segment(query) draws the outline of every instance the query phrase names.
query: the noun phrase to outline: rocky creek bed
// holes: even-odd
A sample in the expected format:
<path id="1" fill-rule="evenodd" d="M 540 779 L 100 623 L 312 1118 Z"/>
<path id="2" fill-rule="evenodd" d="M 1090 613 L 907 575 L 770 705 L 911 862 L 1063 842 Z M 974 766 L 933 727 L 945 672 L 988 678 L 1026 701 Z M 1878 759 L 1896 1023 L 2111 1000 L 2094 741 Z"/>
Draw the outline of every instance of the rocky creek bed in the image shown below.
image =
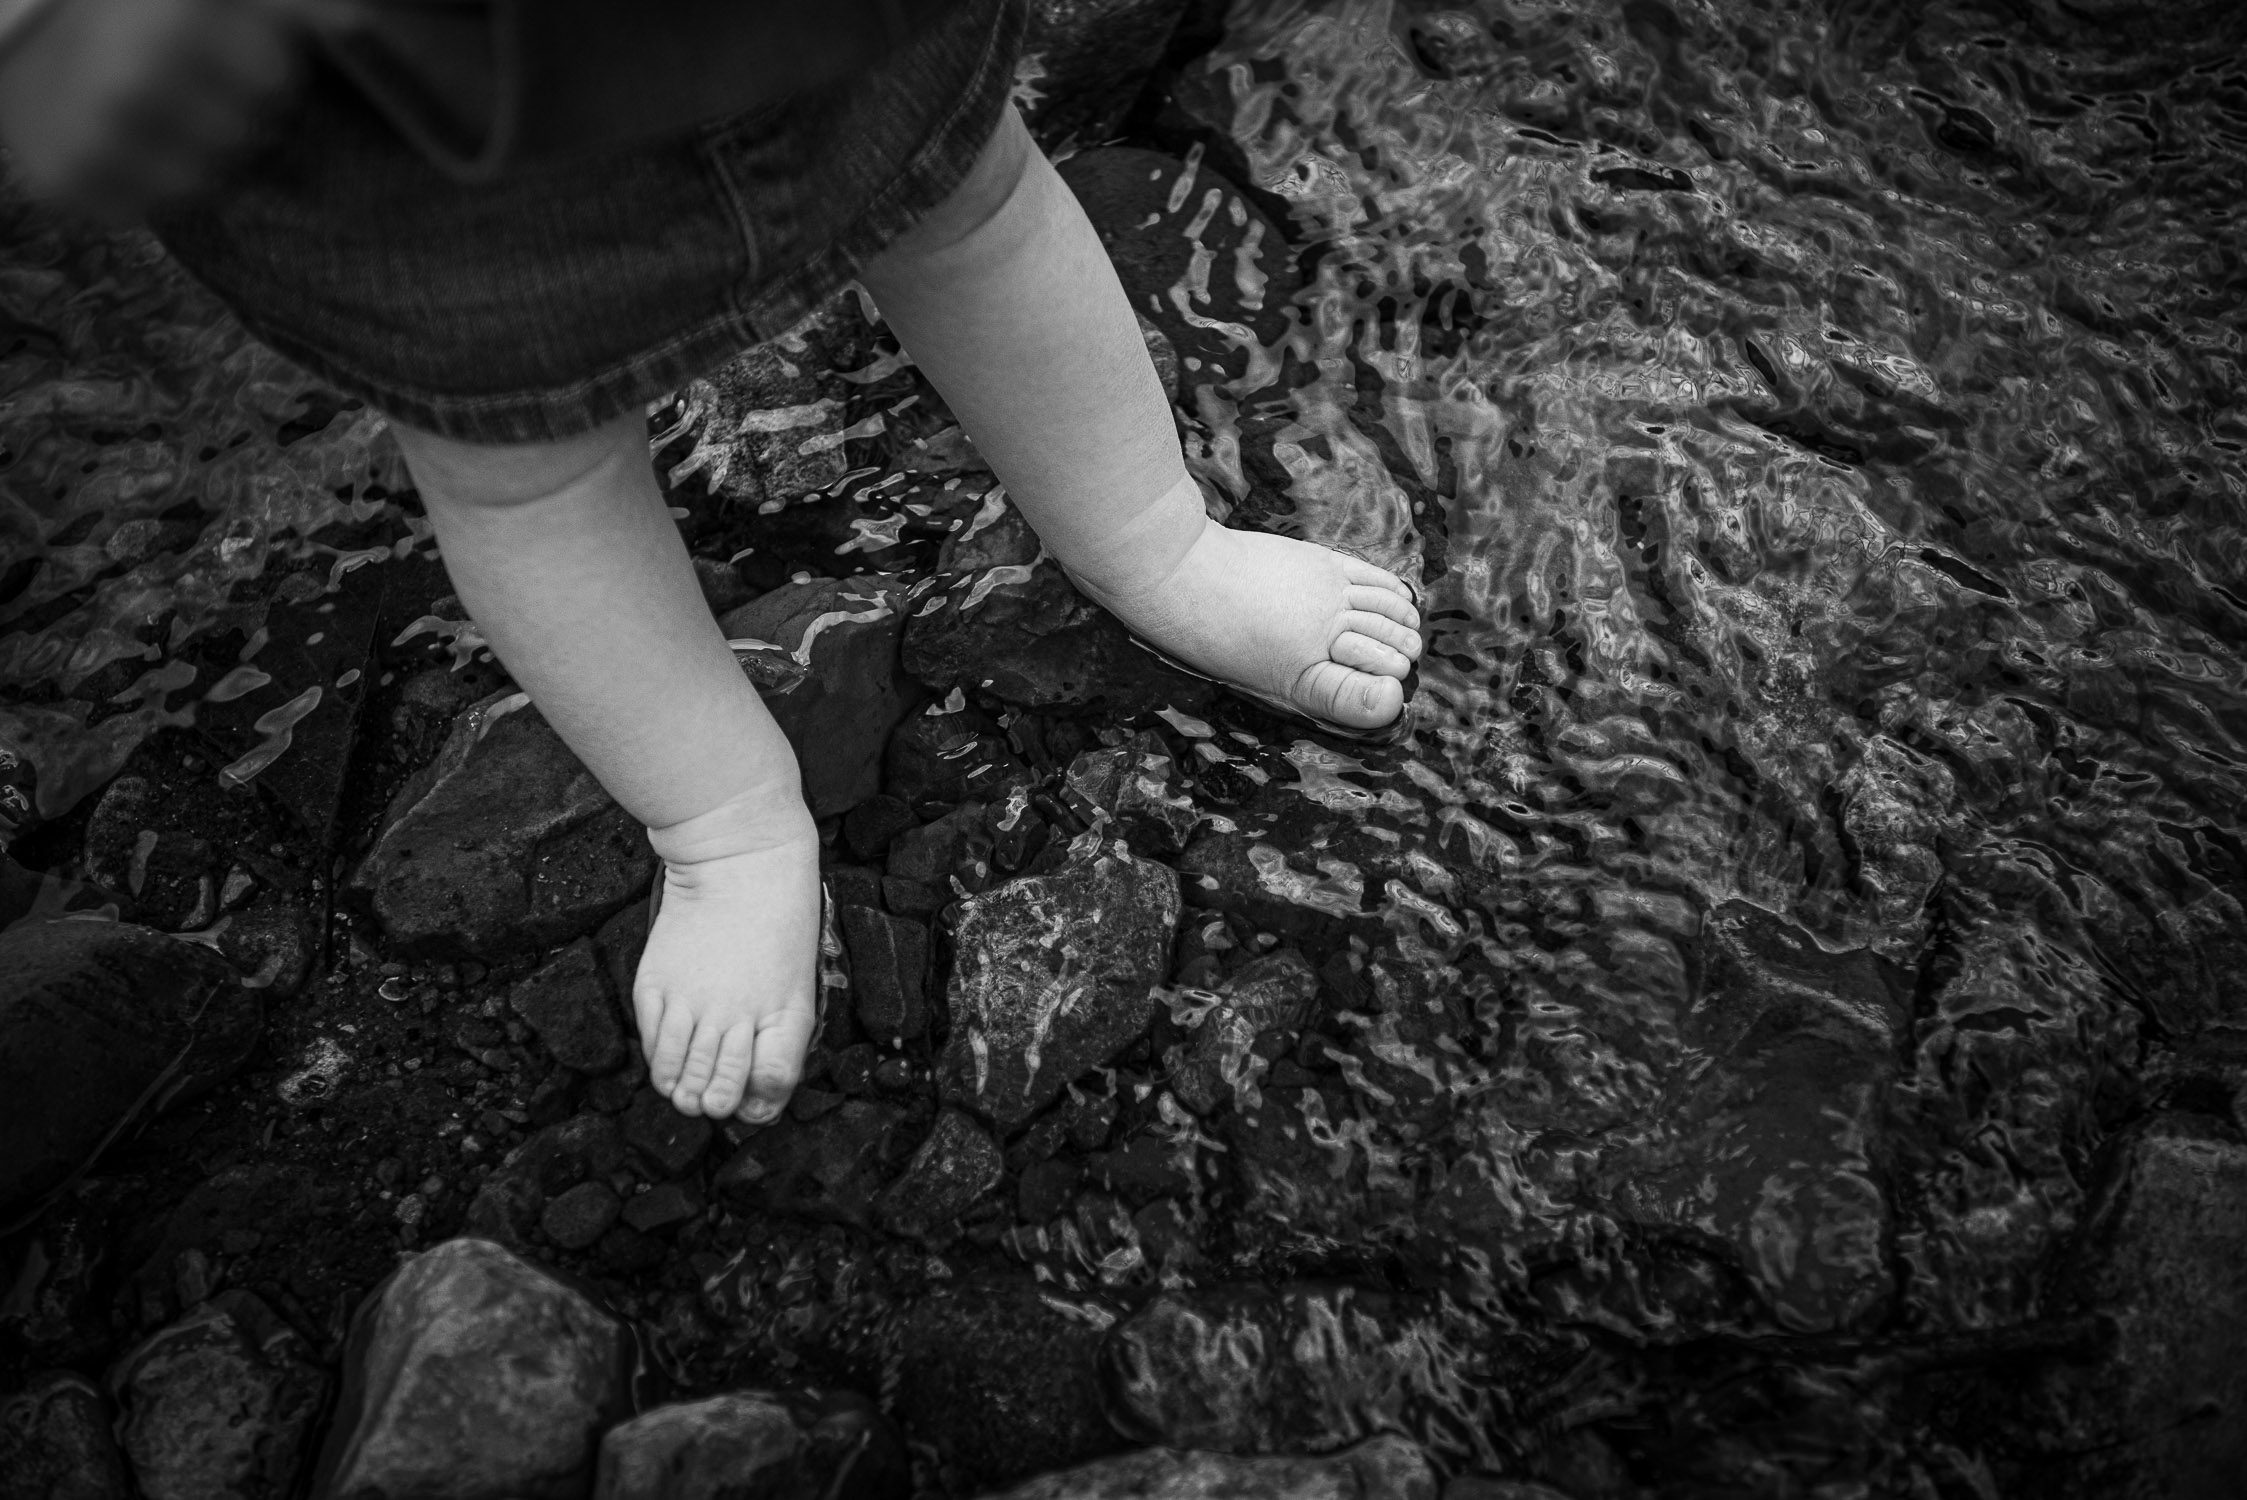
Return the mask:
<path id="1" fill-rule="evenodd" d="M 870 308 L 853 296 L 651 412 L 651 442 L 716 615 L 802 752 L 832 899 L 822 1034 L 786 1118 L 764 1129 L 681 1118 L 649 1089 L 624 1007 L 653 868 L 643 840 L 505 678 L 452 597 L 380 421 L 264 354 L 150 245 L 7 201 L 0 370 L 0 1391 L 0 1496 L 1051 1497 L 2236 1496 L 2247 1468 L 2247 732 L 2240 198 L 2247 36 L 2233 7 L 1493 3 L 1479 8 L 1041 2 L 1018 93 L 1113 250 L 1215 509 L 1352 548 L 1421 581 L 1432 646 L 1399 736 L 1332 742 L 1164 668 L 1069 588 Z"/>

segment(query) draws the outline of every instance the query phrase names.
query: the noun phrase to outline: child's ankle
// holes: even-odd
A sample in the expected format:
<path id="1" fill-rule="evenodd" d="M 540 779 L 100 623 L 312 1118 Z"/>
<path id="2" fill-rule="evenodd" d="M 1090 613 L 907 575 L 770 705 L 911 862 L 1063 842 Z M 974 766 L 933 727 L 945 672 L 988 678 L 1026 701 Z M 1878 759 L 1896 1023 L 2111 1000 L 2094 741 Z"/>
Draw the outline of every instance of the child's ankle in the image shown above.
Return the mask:
<path id="1" fill-rule="evenodd" d="M 761 784 L 737 793 L 704 812 L 647 832 L 654 852 L 668 865 L 690 865 L 741 854 L 758 852 L 800 841 L 817 842 L 817 827 L 797 785 L 790 781 Z"/>

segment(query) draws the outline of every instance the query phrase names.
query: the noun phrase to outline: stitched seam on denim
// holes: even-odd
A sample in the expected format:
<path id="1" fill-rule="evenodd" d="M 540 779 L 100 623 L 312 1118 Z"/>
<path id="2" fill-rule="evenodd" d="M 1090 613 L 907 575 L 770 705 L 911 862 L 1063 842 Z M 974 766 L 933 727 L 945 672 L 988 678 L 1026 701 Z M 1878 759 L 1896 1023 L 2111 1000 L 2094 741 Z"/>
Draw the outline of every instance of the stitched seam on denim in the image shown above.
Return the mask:
<path id="1" fill-rule="evenodd" d="M 989 93 L 1001 74 L 1010 74 L 1024 33 L 1020 5 L 1007 0 L 1000 25 L 993 29 L 977 66 L 959 100 L 922 145 L 870 199 L 866 207 L 836 239 L 791 270 L 769 277 L 743 310 L 751 329 L 766 341 L 783 334 L 810 313 L 827 292 L 854 278 L 859 267 L 900 237 L 962 183 L 989 137 L 978 139 L 967 153 L 957 151 L 955 138 L 963 119 L 991 108 Z M 917 210 L 899 206 L 910 191 L 934 191 L 928 202 Z M 1000 109 L 1011 95 L 1012 77 L 1005 77 Z M 951 169 L 926 180 L 922 174 L 933 166 Z"/>

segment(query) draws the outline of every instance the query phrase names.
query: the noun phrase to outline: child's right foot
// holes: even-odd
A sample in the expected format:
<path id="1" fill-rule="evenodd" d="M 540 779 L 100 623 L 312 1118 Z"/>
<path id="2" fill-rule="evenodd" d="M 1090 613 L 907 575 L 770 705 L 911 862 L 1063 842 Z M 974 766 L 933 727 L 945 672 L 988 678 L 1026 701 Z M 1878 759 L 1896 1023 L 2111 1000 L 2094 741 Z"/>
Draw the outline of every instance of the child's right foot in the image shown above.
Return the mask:
<path id="1" fill-rule="evenodd" d="M 635 981 L 633 998 L 652 1084 L 683 1112 L 765 1123 L 776 1117 L 795 1086 L 816 1024 L 816 986 L 821 900 L 817 831 L 798 791 L 791 787 L 775 795 L 738 798 L 706 814 L 649 833 L 664 866 L 661 901 Z"/>
<path id="2" fill-rule="evenodd" d="M 1079 588 L 1151 644 L 1192 668 L 1314 719 L 1353 729 L 1374 729 L 1397 719 L 1403 705 L 1403 680 L 1422 651 L 1419 615 L 1406 584 L 1381 567 L 1303 540 L 1227 528 L 1206 517 L 1198 488 L 1188 479 L 1132 520 L 1097 538 L 1077 537 L 1062 561 Z"/>

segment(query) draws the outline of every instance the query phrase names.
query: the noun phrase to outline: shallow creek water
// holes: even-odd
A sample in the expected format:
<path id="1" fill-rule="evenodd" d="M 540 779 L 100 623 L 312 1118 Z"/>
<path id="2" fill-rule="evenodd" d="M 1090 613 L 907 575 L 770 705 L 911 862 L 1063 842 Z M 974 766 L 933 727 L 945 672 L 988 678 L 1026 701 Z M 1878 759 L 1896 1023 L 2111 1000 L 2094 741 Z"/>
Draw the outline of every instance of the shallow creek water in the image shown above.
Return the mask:
<path id="1" fill-rule="evenodd" d="M 1736 1433 L 1741 1453 L 1693 1460 L 1717 1492 L 1931 1473 L 1978 1493 L 1970 1454 L 1882 1450 L 1889 1393 L 1811 1373 L 1772 1385 L 1750 1346 L 1843 1363 L 1970 1335 L 2058 1345 L 2040 1289 L 2083 1214 L 2102 1141 L 2149 1107 L 2240 1082 L 2196 1058 L 2247 974 L 2246 410 L 2242 406 L 2247 14 L 2234 5 L 1509 2 L 1474 6 L 1239 4 L 1196 78 L 1232 145 L 1208 156 L 1281 217 L 1306 280 L 1277 339 L 1242 333 L 1245 374 L 1187 374 L 1198 467 L 1218 491 L 1240 484 L 1243 442 L 1286 469 L 1293 527 L 1419 572 L 1432 629 L 1405 738 L 1383 746 L 1296 741 L 1242 836 L 1268 895 L 1309 908 L 1380 914 L 1344 1086 L 1291 1107 L 1309 1156 L 1271 1148 L 1256 1196 L 1271 1269 L 1340 1268 L 1446 1294 L 1444 1325 L 1413 1358 L 1427 1437 L 1455 1460 L 1492 1459 L 1597 1430 L 1568 1472 L 1582 1485 L 1660 1457 L 1672 1428 Z M 0 528 L 22 575 L 0 580 L 0 740 L 36 763 L 39 810 L 59 814 L 167 716 L 166 650 L 224 628 L 271 550 L 317 553 L 337 573 L 413 547 L 315 545 L 320 526 L 379 517 L 392 472 L 370 413 L 321 405 L 132 236 L 90 245 L 10 207 Z M 1608 1377 L 1595 1351 L 1513 1393 L 1489 1350 L 1564 1325 L 1702 1362 Z M 86 729 L 89 680 L 135 707 Z M 1260 278 L 1249 257 L 1210 276 Z"/>

